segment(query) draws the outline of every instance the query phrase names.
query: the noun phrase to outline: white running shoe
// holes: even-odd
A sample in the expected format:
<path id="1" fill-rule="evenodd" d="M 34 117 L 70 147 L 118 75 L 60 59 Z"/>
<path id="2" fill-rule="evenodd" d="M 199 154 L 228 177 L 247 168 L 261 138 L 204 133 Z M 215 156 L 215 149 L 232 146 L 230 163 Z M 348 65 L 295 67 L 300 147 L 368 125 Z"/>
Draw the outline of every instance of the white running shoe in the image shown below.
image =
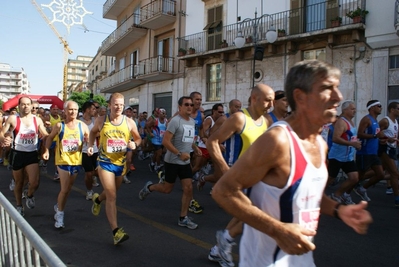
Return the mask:
<path id="1" fill-rule="evenodd" d="M 58 228 L 63 228 L 65 227 L 64 222 L 64 212 L 62 211 L 58 211 L 58 209 L 55 215 L 54 214 L 55 224 L 55 228 L 60 229 Z"/>
<path id="2" fill-rule="evenodd" d="M 93 194 L 94 194 L 93 190 L 88 190 L 86 193 L 86 200 L 92 200 Z"/>

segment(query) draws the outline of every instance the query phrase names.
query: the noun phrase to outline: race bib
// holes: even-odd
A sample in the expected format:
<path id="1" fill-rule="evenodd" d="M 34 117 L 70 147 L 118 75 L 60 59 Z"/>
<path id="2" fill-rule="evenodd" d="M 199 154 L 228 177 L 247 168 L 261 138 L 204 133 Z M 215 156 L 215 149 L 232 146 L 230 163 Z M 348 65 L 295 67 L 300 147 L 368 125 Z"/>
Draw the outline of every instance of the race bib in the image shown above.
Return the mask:
<path id="1" fill-rule="evenodd" d="M 182 142 L 188 143 L 192 143 L 194 142 L 195 130 L 194 126 L 190 125 L 183 124 L 183 135 Z"/>
<path id="2" fill-rule="evenodd" d="M 26 134 L 20 134 L 20 143 L 24 145 L 30 145 L 34 144 L 35 138 L 36 138 L 36 134 L 34 133 L 30 133 Z"/>
<path id="3" fill-rule="evenodd" d="M 62 150 L 65 152 L 74 152 L 78 151 L 79 145 L 79 140 L 77 139 L 63 139 L 62 142 Z"/>
<path id="4" fill-rule="evenodd" d="M 164 130 L 160 130 L 160 137 L 163 138 L 165 131 Z"/>
<path id="5" fill-rule="evenodd" d="M 299 213 L 299 224 L 304 228 L 312 230 L 317 231 L 318 224 L 320 213 L 320 208 L 315 208 L 317 209 L 308 209 L 300 210 Z M 308 236 L 309 240 L 313 242 L 313 236 Z"/>
<path id="6" fill-rule="evenodd" d="M 124 140 L 114 139 L 108 139 L 107 142 L 107 153 L 117 153 L 126 152 L 127 148 L 127 145 L 125 141 Z"/>

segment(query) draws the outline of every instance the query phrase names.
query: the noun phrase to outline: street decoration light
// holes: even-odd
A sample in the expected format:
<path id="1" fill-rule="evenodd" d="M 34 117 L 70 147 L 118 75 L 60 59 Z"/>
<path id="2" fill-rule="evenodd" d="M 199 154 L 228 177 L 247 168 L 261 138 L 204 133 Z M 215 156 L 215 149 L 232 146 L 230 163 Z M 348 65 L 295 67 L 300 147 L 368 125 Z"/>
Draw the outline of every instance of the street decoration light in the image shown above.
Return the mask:
<path id="1" fill-rule="evenodd" d="M 252 69 L 252 86 L 250 87 L 254 87 L 254 83 L 255 77 L 254 78 L 255 66 L 255 60 L 262 60 L 263 58 L 263 52 L 264 48 L 262 47 L 257 47 L 257 34 L 259 23 L 260 20 L 265 17 L 270 17 L 272 20 L 272 22 L 266 33 L 266 40 L 270 43 L 274 43 L 277 39 L 277 33 L 275 28 L 273 25 L 273 18 L 270 14 L 265 14 L 258 18 L 257 16 L 257 12 L 255 9 L 255 18 L 253 19 L 248 18 L 243 20 L 240 24 L 240 29 L 238 30 L 236 38 L 234 39 L 234 43 L 237 48 L 241 48 L 243 47 L 245 43 L 245 39 L 242 32 L 241 27 L 242 23 L 249 21 L 253 22 L 252 23 L 253 31 L 253 37 L 254 55 Z M 257 53 L 257 49 L 259 49 L 261 56 L 257 55 L 260 53 Z"/>

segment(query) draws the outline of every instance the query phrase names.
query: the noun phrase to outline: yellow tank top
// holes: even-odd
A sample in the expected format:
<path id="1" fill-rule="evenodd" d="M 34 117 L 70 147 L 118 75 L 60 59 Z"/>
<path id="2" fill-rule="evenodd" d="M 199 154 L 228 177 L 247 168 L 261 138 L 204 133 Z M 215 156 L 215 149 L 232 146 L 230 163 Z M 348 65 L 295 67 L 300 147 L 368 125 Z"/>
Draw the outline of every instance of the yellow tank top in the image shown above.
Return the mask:
<path id="1" fill-rule="evenodd" d="M 71 129 L 66 126 L 64 122 L 61 122 L 61 128 L 60 133 L 53 139 L 56 141 L 55 156 L 55 165 L 63 165 L 78 166 L 82 164 L 82 156 L 83 138 L 83 134 L 81 122 L 77 120 L 77 123 L 74 129 Z"/>
<path id="2" fill-rule="evenodd" d="M 58 123 L 59 122 L 61 122 L 61 116 L 57 116 L 59 117 L 57 119 L 53 117 L 52 116 L 50 113 L 49 117 L 50 115 L 50 121 L 51 127 L 52 127 Z"/>
<path id="3" fill-rule="evenodd" d="M 244 113 L 245 117 L 245 124 L 240 136 L 242 140 L 242 147 L 240 152 L 239 157 L 250 147 L 255 140 L 267 130 L 267 124 L 264 117 L 262 115 L 262 123 L 259 125 L 256 124 L 247 110 L 247 109 L 243 108 L 242 111 Z"/>
<path id="4" fill-rule="evenodd" d="M 99 149 L 99 153 L 98 160 L 104 162 L 111 163 L 118 166 L 124 166 L 126 159 L 127 145 L 130 138 L 130 133 L 127 121 L 125 115 L 119 125 L 113 125 L 109 120 L 109 115 L 106 115 L 104 123 L 100 133 Z"/>

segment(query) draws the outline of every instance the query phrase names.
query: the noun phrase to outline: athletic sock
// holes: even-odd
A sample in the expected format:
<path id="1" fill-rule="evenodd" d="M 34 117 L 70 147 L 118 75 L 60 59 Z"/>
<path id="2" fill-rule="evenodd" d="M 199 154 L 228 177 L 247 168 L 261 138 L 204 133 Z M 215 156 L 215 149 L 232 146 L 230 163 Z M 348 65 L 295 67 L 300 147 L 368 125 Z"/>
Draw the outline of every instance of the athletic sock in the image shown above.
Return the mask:
<path id="1" fill-rule="evenodd" d="M 226 228 L 223 233 L 224 238 L 227 239 L 227 240 L 232 242 L 233 240 L 234 242 L 234 238 L 230 236 L 229 232 Z"/>
<path id="2" fill-rule="evenodd" d="M 119 229 L 118 227 L 113 230 L 113 235 L 115 235 Z"/>

